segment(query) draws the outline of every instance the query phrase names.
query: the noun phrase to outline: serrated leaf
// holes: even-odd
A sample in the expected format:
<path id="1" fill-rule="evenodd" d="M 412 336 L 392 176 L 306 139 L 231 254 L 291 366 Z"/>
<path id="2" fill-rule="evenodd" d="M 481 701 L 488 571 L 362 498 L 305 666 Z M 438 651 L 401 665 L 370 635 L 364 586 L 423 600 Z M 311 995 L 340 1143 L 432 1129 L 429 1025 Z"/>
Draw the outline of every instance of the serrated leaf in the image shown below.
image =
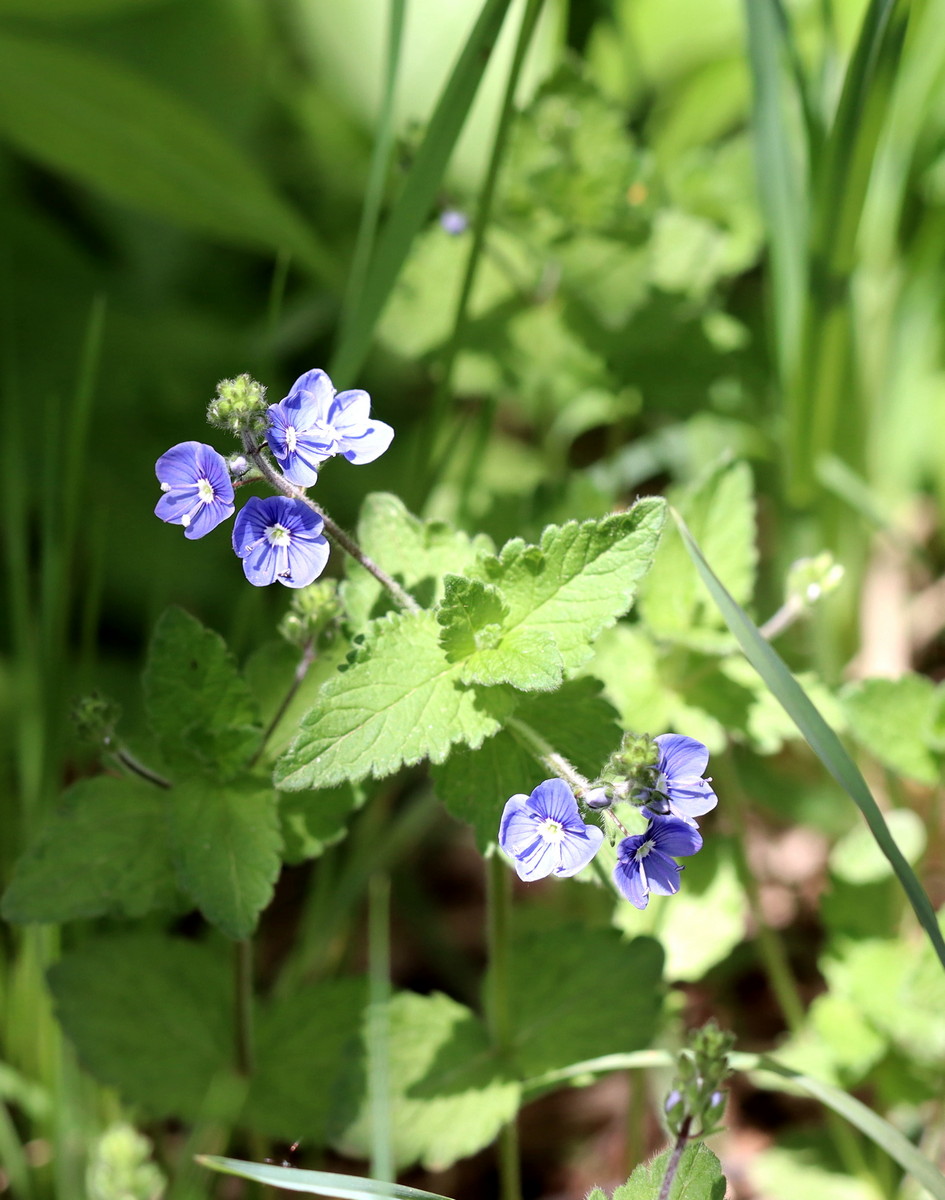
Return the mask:
<path id="1" fill-rule="evenodd" d="M 553 637 L 548 631 L 519 628 L 503 636 L 495 649 L 480 649 L 463 662 L 460 678 L 464 684 L 479 684 L 489 686 L 507 684 L 521 691 L 553 691 L 560 686 L 563 678 L 563 664 Z"/>
<path id="2" fill-rule="evenodd" d="M 169 763 L 192 767 L 194 763 L 220 777 L 229 778 L 243 767 L 260 741 L 260 729 L 254 700 L 222 638 L 179 608 L 170 608 L 160 617 L 151 642 L 143 682 L 149 722 Z"/>
<path id="3" fill-rule="evenodd" d="M 547 527 L 538 546 L 528 546 L 518 538 L 506 543 L 499 556 L 479 560 L 475 574 L 498 587 L 510 610 L 504 626 L 509 630 L 519 628 L 550 633 L 560 652 L 565 673 L 572 673 L 591 656 L 594 639 L 630 607 L 637 585 L 651 566 L 665 517 L 666 504 L 660 497 L 639 501 L 631 510 L 592 521 Z"/>
<path id="4" fill-rule="evenodd" d="M 14 923 L 57 922 L 107 915 L 139 917 L 155 909 L 173 907 L 179 900 L 169 849 L 166 816 L 168 793 L 141 781 L 102 775 L 76 783 L 64 795 L 58 807 L 50 815 L 37 842 L 19 859 L 2 903 L 3 918 Z"/>
<path id="5" fill-rule="evenodd" d="M 753 591 L 757 559 L 755 539 L 755 511 L 751 474 L 747 465 L 741 462 L 718 466 L 696 483 L 670 498 L 685 518 L 693 534 L 727 589 L 740 604 L 748 603 Z M 711 652 L 719 647 L 701 640 L 697 631 L 717 629 L 720 617 L 702 587 L 682 541 L 675 530 L 669 530 L 662 541 L 654 568 L 641 591 L 640 610 L 646 624 L 660 637 L 675 638 Z"/>
<path id="6" fill-rule="evenodd" d="M 441 521 L 420 519 L 409 512 L 397 496 L 387 493 L 372 493 L 364 499 L 358 525 L 358 539 L 362 550 L 408 590 L 423 607 L 431 607 L 443 598 L 443 578 L 450 573 L 461 575 L 473 564 L 480 553 L 491 553 L 495 548 L 486 534 L 473 537 Z M 358 630 L 393 607 L 390 597 L 373 576 L 351 560 L 347 565 L 348 577 L 342 588 L 345 603 L 352 625 Z"/>
<path id="7" fill-rule="evenodd" d="M 428 1170 L 440 1170 L 492 1143 L 502 1125 L 517 1112 L 521 1089 L 515 1081 L 502 1076 L 483 1024 L 469 1009 L 441 994 L 422 996 L 404 992 L 390 1000 L 388 1012 L 391 1092 L 390 1107 L 394 1161 L 399 1169 L 418 1162 Z M 365 1099 L 357 1118 L 335 1142 L 342 1153 L 366 1158 L 371 1147 L 370 1113 Z"/>
<path id="8" fill-rule="evenodd" d="M 511 957 L 510 1006 L 514 1021 L 512 1036 L 515 1059 L 525 1079 L 577 1062 L 614 1052 L 647 1048 L 655 1034 L 663 1003 L 662 966 L 664 957 L 659 943 L 649 937 L 625 941 L 616 931 L 561 926 L 517 940 Z M 601 1019 L 602 1013 L 620 1013 L 619 1023 Z"/>
<path id="9" fill-rule="evenodd" d="M 464 688 L 460 683 L 462 663 L 449 663 L 438 639 L 439 630 L 434 613 L 392 614 L 373 623 L 355 662 L 324 685 L 312 710 L 306 715 L 293 742 L 276 765 L 275 783 L 286 790 L 327 787 L 346 781 L 356 782 L 369 775 L 379 778 L 426 758 L 442 763 L 454 743 L 461 742 L 475 748 L 499 728 L 500 718 L 513 707 L 513 694 L 501 689 Z"/>
<path id="10" fill-rule="evenodd" d="M 345 1084 L 345 1077 L 360 1073 L 364 1050 L 361 1038 L 362 1017 L 367 998 L 367 985 L 363 977 L 323 981 L 270 1004 L 258 1017 L 255 1041 L 256 1066 L 244 1115 L 250 1127 L 270 1137 L 324 1145 L 332 1129 L 343 1126 L 342 1100 L 351 1087 Z M 348 1111 L 347 1121 L 355 1115 Z"/>
<path id="11" fill-rule="evenodd" d="M 503 730 L 474 751 L 454 750 L 445 764 L 434 767 L 431 773 L 437 793 L 454 817 L 472 824 L 480 848 L 484 853 L 495 842 L 502 808 L 512 794 L 528 793 L 548 776 L 548 769 L 508 732 Z M 598 680 L 586 676 L 566 683 L 555 693 L 533 695 L 524 699 L 515 711 L 518 718 L 535 729 L 587 777 L 594 778 L 620 740 L 621 733 L 613 707 L 601 696 L 602 686 Z"/>
<path id="12" fill-rule="evenodd" d="M 48 973 L 57 1016 L 84 1065 L 101 1081 L 118 1087 L 126 1099 L 154 1115 L 196 1119 L 205 1101 L 208 1085 L 233 1058 L 231 966 L 213 947 L 143 932 L 93 939 L 65 955 Z"/>
<path id="13" fill-rule="evenodd" d="M 335 274 L 331 258 L 296 212 L 271 190 L 262 172 L 196 109 L 137 74 L 104 57 L 46 39 L 5 31 L 0 39 L 0 131 L 29 156 L 142 211 L 237 242 L 292 253 L 322 276 Z"/>
<path id="14" fill-rule="evenodd" d="M 851 733 L 857 741 L 880 761 L 893 770 L 928 785 L 937 784 L 941 773 L 936 758 L 929 748 L 929 737 L 937 700 L 935 685 L 927 678 L 914 673 L 895 679 L 868 679 L 850 686 L 841 695 Z"/>
<path id="15" fill-rule="evenodd" d="M 275 793 L 252 782 L 219 786 L 197 778 L 172 788 L 170 814 L 171 841 L 180 882 L 206 918 L 232 939 L 248 938 L 255 928 L 259 913 L 269 903 L 281 864 L 282 840 L 280 836 Z"/>
<path id="16" fill-rule="evenodd" d="M 669 1194 L 669 1200 L 725 1200 L 726 1181 L 718 1158 L 702 1141 L 689 1142 L 683 1151 Z M 668 1149 L 648 1162 L 639 1164 L 626 1184 L 615 1190 L 613 1200 L 654 1200 L 660 1193 L 672 1151 Z"/>
<path id="17" fill-rule="evenodd" d="M 509 609 L 497 589 L 480 581 L 450 574 L 444 577 L 444 598 L 437 611 L 437 622 L 441 626 L 440 641 L 449 662 L 456 662 L 467 658 L 481 648 L 483 640 L 476 635 L 486 632 L 488 636 L 497 636 Z"/>

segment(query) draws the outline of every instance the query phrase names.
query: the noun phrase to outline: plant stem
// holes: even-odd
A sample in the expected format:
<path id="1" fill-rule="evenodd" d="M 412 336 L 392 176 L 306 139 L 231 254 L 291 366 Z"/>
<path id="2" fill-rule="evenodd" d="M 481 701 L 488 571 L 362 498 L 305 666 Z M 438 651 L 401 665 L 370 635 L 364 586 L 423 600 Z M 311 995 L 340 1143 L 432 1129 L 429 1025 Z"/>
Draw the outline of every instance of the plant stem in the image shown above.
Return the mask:
<path id="1" fill-rule="evenodd" d="M 272 734 L 282 719 L 304 680 L 315 658 L 314 644 L 312 639 L 308 639 L 302 649 L 302 654 L 294 672 L 292 680 L 283 699 L 262 735 L 259 745 L 247 764 L 248 768 L 254 766 L 259 759 Z"/>
<path id="2" fill-rule="evenodd" d="M 331 519 L 316 503 L 309 498 L 305 490 L 292 484 L 274 469 L 251 436 L 243 434 L 244 449 L 264 478 L 275 490 L 292 499 L 300 500 L 323 521 L 326 535 L 365 569 L 389 592 L 397 604 L 407 612 L 420 612 L 421 607 L 408 592 L 363 552 L 355 540 Z"/>
<path id="3" fill-rule="evenodd" d="M 238 1074 L 247 1078 L 253 1071 L 253 978 L 252 939 L 241 939 L 235 943 L 234 978 L 235 1004 L 235 1061 Z"/>
<path id="4" fill-rule="evenodd" d="M 110 752 L 118 763 L 134 774 L 158 787 L 169 790 L 172 786 L 171 782 L 159 775 L 143 764 L 123 746 L 120 745 Z"/>
<path id="5" fill-rule="evenodd" d="M 661 1185 L 658 1200 L 669 1200 L 671 1188 L 677 1172 L 682 1154 L 689 1139 L 689 1131 L 692 1117 L 686 1116 L 683 1120 Z"/>
<path id="6" fill-rule="evenodd" d="M 590 784 L 565 757 L 555 750 L 539 733 L 526 723 L 512 716 L 506 723 L 506 727 L 520 743 L 553 773 L 563 779 L 577 794 L 589 790 Z"/>
<path id="7" fill-rule="evenodd" d="M 494 1047 L 501 1065 L 505 1066 L 511 1050 L 512 1030 L 509 981 L 510 960 L 511 877 L 499 855 L 493 853 L 487 860 L 487 934 L 489 961 L 488 992 L 486 999 L 486 1016 Z M 499 1136 L 500 1200 L 521 1200 L 521 1175 L 517 1125 L 514 1116 L 502 1129 Z"/>
<path id="8" fill-rule="evenodd" d="M 391 1134 L 390 1093 L 390 1037 L 388 1004 L 390 995 L 390 878 L 387 872 L 379 871 L 371 876 L 368 889 L 368 948 L 370 995 L 367 1025 L 368 1071 L 368 1089 L 371 1118 L 371 1177 L 380 1181 L 392 1181 L 395 1177 Z"/>

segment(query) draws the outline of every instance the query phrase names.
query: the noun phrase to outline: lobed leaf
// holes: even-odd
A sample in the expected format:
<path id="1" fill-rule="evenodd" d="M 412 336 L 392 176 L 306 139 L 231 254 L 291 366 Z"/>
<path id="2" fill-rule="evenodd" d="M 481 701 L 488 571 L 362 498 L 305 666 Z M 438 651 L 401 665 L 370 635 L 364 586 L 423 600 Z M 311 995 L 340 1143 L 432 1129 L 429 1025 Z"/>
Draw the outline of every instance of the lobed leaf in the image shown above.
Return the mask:
<path id="1" fill-rule="evenodd" d="M 441 763 L 457 741 L 475 748 L 499 729 L 500 719 L 514 703 L 503 689 L 466 688 L 460 682 L 462 663 L 450 663 L 438 641 L 439 627 L 432 612 L 393 614 L 375 622 L 354 663 L 323 685 L 315 705 L 302 721 L 295 739 L 275 766 L 276 785 L 289 790 L 329 787 L 345 781 L 355 782 L 369 775 L 379 778 L 426 758 Z"/>
<path id="2" fill-rule="evenodd" d="M 168 793 L 141 781 L 103 775 L 80 781 L 68 789 L 46 823 L 38 840 L 20 857 L 0 908 L 3 918 L 14 923 L 57 922 L 107 915 L 139 917 L 155 909 L 174 907 L 179 901 L 168 842 L 167 817 Z"/>

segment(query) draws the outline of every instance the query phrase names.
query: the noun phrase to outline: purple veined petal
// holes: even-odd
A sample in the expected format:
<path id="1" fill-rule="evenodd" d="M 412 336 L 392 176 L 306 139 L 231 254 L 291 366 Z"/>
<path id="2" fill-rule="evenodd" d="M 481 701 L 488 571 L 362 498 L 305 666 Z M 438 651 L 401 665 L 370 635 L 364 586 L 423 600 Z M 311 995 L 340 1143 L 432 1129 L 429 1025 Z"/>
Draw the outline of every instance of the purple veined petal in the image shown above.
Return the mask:
<path id="1" fill-rule="evenodd" d="M 530 807 L 542 815 L 566 826 L 583 825 L 577 803 L 568 785 L 558 777 L 541 782 L 534 790 L 529 798 Z"/>
<path id="2" fill-rule="evenodd" d="M 210 502 L 200 504 L 184 531 L 185 537 L 192 540 L 198 539 L 209 533 L 217 526 L 234 513 L 234 505 L 220 500 L 215 500 Z"/>
<path id="3" fill-rule="evenodd" d="M 672 814 L 684 820 L 688 823 L 692 823 L 692 818 L 703 815 L 716 807 L 718 798 L 707 781 L 701 780 L 701 787 L 697 787 L 695 783 L 684 788 L 675 786 L 671 789 L 670 808 Z"/>
<path id="4" fill-rule="evenodd" d="M 281 459 L 276 455 L 277 459 L 286 479 L 300 487 L 313 486 L 317 481 L 320 467 L 333 452 L 324 452 L 325 442 L 302 435 L 298 438 L 295 451 L 288 454 Z"/>
<path id="5" fill-rule="evenodd" d="M 546 877 L 554 871 L 558 863 L 558 858 L 554 844 L 543 839 L 537 832 L 532 846 L 513 858 L 513 866 L 519 878 L 526 882 L 533 882 Z"/>
<path id="6" fill-rule="evenodd" d="M 209 445 L 193 441 L 175 445 L 157 460 L 155 471 L 164 492 L 154 509 L 156 515 L 165 522 L 184 526 L 185 536 L 192 540 L 204 536 L 234 512 L 234 492 L 225 459 Z"/>
<path id="7" fill-rule="evenodd" d="M 291 587 L 301 587 L 312 581 L 324 567 L 329 553 L 328 545 L 322 534 L 323 521 L 301 501 L 284 497 L 257 498 L 252 497 L 238 515 L 233 532 L 233 549 L 244 562 L 244 573 L 253 586 L 265 586 L 276 581 Z"/>
<path id="8" fill-rule="evenodd" d="M 370 397 L 368 393 L 358 388 L 336 394 L 331 404 L 327 417 L 328 423 L 340 433 L 352 433 L 356 435 L 370 420 Z"/>
<path id="9" fill-rule="evenodd" d="M 509 838 L 514 836 L 510 829 L 518 829 L 518 825 L 515 819 L 526 807 L 529 797 L 524 794 L 516 794 L 509 799 L 504 807 L 500 822 L 499 835 L 499 845 L 509 853 L 514 853 L 506 844 Z"/>
<path id="10" fill-rule="evenodd" d="M 697 829 L 681 819 L 676 817 L 657 816 L 653 818 L 648 835 L 661 854 L 684 857 L 694 854 L 702 848 L 703 840 Z"/>
<path id="11" fill-rule="evenodd" d="M 277 554 L 263 537 L 250 547 L 247 554 L 243 558 L 243 567 L 246 578 L 254 587 L 268 586 L 275 582 L 280 571 L 287 568 L 285 551 Z"/>
<path id="12" fill-rule="evenodd" d="M 647 886 L 650 893 L 661 895 L 671 895 L 679 892 L 681 867 L 668 855 L 654 848 L 650 852 L 643 861 L 642 866 L 647 878 Z"/>
<path id="13" fill-rule="evenodd" d="M 322 573 L 329 559 L 330 549 L 326 539 L 320 535 L 314 538 L 295 538 L 289 549 L 289 575 L 280 574 L 278 581 L 289 587 L 298 588 L 308 586 Z"/>
<path id="14" fill-rule="evenodd" d="M 194 484 L 198 475 L 196 463 L 198 449 L 204 444 L 194 441 L 188 441 L 174 446 L 160 456 L 155 465 L 155 473 L 160 483 L 170 488 L 184 487 Z"/>
<path id="15" fill-rule="evenodd" d="M 621 857 L 614 869 L 613 878 L 616 885 L 621 894 L 635 907 L 642 910 L 646 908 L 648 903 L 648 891 L 646 878 L 641 865 L 632 857 L 625 859 Z"/>
<path id="16" fill-rule="evenodd" d="M 659 748 L 659 768 L 670 783 L 695 780 L 702 776 L 708 764 L 709 754 L 707 747 L 695 739 L 686 736 L 674 734 L 664 734 L 655 738 L 654 742 Z"/>
<path id="17" fill-rule="evenodd" d="M 355 436 L 348 432 L 339 438 L 340 451 L 347 460 L 357 465 L 364 465 L 374 461 L 387 450 L 394 436 L 394 429 L 382 421 L 372 421 Z"/>
<path id="18" fill-rule="evenodd" d="M 295 381 L 283 403 L 291 406 L 291 410 L 302 418 L 298 424 L 305 429 L 312 421 L 326 422 L 335 394 L 332 383 L 326 372 L 320 369 L 313 369 L 306 372 Z"/>
<path id="19" fill-rule="evenodd" d="M 602 830 L 595 826 L 585 826 L 582 833 L 573 833 L 563 839 L 559 844 L 559 865 L 555 867 L 554 874 L 560 877 L 571 877 L 585 868 L 592 860 L 601 846 L 604 836 Z"/>

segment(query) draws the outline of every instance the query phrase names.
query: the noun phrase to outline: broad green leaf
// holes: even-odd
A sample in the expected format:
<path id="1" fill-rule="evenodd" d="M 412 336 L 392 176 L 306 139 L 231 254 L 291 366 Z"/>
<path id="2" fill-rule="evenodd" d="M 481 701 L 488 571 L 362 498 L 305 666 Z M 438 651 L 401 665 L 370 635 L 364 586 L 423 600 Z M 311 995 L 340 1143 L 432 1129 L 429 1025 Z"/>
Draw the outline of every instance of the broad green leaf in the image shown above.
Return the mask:
<path id="1" fill-rule="evenodd" d="M 443 577 L 450 573 L 462 574 L 473 564 L 480 553 L 491 553 L 495 548 L 487 535 L 479 534 L 473 537 L 437 520 L 425 521 L 409 513 L 398 497 L 388 493 L 372 493 L 364 499 L 358 525 L 358 541 L 363 551 L 406 588 L 422 606 L 431 607 L 443 598 Z M 343 595 L 351 623 L 357 630 L 393 607 L 390 598 L 376 579 L 350 559 L 347 580 L 343 586 Z"/>
<path id="2" fill-rule="evenodd" d="M 664 958 L 659 943 L 647 937 L 626 941 L 616 931 L 567 926 L 530 935 L 517 941 L 511 956 L 510 1007 L 513 1017 L 512 1040 L 516 1061 L 524 1079 L 573 1062 L 620 1050 L 625 1051 L 647 1047 L 654 1036 L 663 1003 L 662 967 Z M 603 1013 L 620 1013 L 620 1020 L 601 1020 Z"/>
<path id="3" fill-rule="evenodd" d="M 513 794 L 528 793 L 548 776 L 548 768 L 536 760 L 533 754 L 506 729 L 485 741 L 476 751 L 455 749 L 445 764 L 433 767 L 432 776 L 437 793 L 452 814 L 473 826 L 480 849 L 484 852 L 495 842 L 503 806 Z M 587 676 L 565 683 L 556 693 L 529 695 L 516 709 L 517 718 L 534 729 L 560 752 L 586 777 L 594 778 L 622 737 L 614 710 L 601 695 L 600 682 Z"/>
<path id="4" fill-rule="evenodd" d="M 891 836 L 880 810 L 861 774 L 832 729 L 828 726 L 803 689 L 774 650 L 762 637 L 758 629 L 716 576 L 682 519 L 674 512 L 674 517 L 689 553 L 704 584 L 749 661 L 790 716 L 813 751 L 858 807 L 878 845 L 889 861 L 941 963 L 945 967 L 945 943 L 928 895 Z"/>
<path id="5" fill-rule="evenodd" d="M 929 749 L 929 740 L 937 697 L 935 685 L 925 676 L 910 674 L 897 679 L 867 679 L 845 689 L 841 697 L 849 722 L 850 731 L 857 741 L 886 766 L 908 777 L 931 786 L 939 782 L 941 770 L 935 756 Z"/>
<path id="6" fill-rule="evenodd" d="M 170 856 L 167 825 L 169 793 L 141 781 L 102 775 L 76 783 L 65 793 L 59 806 L 50 815 L 38 841 L 19 859 L 11 883 L 3 897 L 2 916 L 14 923 L 56 922 L 107 915 L 139 917 L 155 909 L 174 907 L 180 902 Z"/>
<path id="7" fill-rule="evenodd" d="M 847 883 L 856 884 L 872 883 L 892 876 L 892 868 L 865 826 L 858 825 L 835 844 L 830 855 L 829 865 L 832 872 Z M 896 809 L 886 813 L 885 818 L 890 834 L 909 863 L 915 864 L 924 852 L 927 842 L 925 827 L 920 817 L 910 809 Z"/>
<path id="8" fill-rule="evenodd" d="M 513 703 L 502 689 L 463 688 L 459 683 L 463 664 L 450 663 L 438 641 L 439 629 L 434 614 L 425 612 L 384 616 L 373 624 L 354 663 L 323 685 L 315 705 L 303 720 L 292 744 L 276 765 L 275 783 L 286 790 L 330 787 L 345 781 L 355 782 L 369 775 L 379 778 L 426 758 L 441 763 L 457 741 L 475 748 L 499 728 L 499 718 Z"/>
<path id="9" fill-rule="evenodd" d="M 361 807 L 366 797 L 363 789 L 346 783 L 333 788 L 316 791 L 286 792 L 279 795 L 279 815 L 284 844 L 283 859 L 291 864 L 318 857 L 345 837 L 350 816 Z"/>
<path id="10" fill-rule="evenodd" d="M 391 1107 L 390 1111 L 394 1158 L 399 1169 L 418 1162 L 427 1169 L 439 1170 L 491 1143 L 504 1123 L 519 1109 L 519 1084 L 501 1075 L 484 1026 L 469 1009 L 440 994 L 424 996 L 404 992 L 389 1001 Z M 335 1143 L 343 1153 L 365 1158 L 370 1148 L 370 1114 L 366 1099 L 357 1118 Z"/>
<path id="11" fill-rule="evenodd" d="M 218 948 L 142 931 L 93 939 L 65 955 L 48 973 L 58 1018 L 85 1066 L 102 1082 L 116 1086 L 128 1101 L 155 1115 L 197 1118 L 212 1079 L 233 1060 L 231 965 L 218 953 Z"/>
<path id="12" fill-rule="evenodd" d="M 276 796 L 271 789 L 252 781 L 219 785 L 197 778 L 175 786 L 170 794 L 171 841 L 180 882 L 206 918 L 228 936 L 236 940 L 250 937 L 262 909 L 269 903 L 281 864 L 282 839 L 279 830 Z"/>
<path id="13" fill-rule="evenodd" d="M 801 1194 L 808 1200 L 876 1200 L 879 1194 L 874 1183 L 866 1179 L 854 1177 L 843 1171 L 834 1169 L 812 1160 L 810 1148 L 795 1150 L 787 1148 L 769 1147 L 754 1158 L 748 1174 L 753 1186 L 765 1196 L 765 1200 L 795 1200 Z"/>
<path id="14" fill-rule="evenodd" d="M 199 112 L 127 68 L 67 45 L 6 31 L 0 37 L 0 132 L 29 156 L 118 200 L 161 218 L 229 240 L 294 254 L 317 274 L 330 278 L 335 272 L 331 257 L 297 214 L 270 189 L 262 173 Z"/>
<path id="15" fill-rule="evenodd" d="M 755 510 L 750 469 L 743 462 L 716 467 L 698 481 L 675 496 L 674 500 L 722 582 L 740 604 L 746 604 L 752 596 L 757 558 L 755 539 Z M 644 621 L 658 637 L 674 638 L 698 645 L 701 626 L 712 630 L 718 626 L 718 616 L 702 590 L 683 543 L 674 531 L 669 531 L 661 544 L 653 570 L 641 590 L 640 609 Z"/>
<path id="16" fill-rule="evenodd" d="M 150 723 L 169 762 L 192 766 L 195 761 L 205 770 L 226 779 L 243 768 L 261 737 L 255 703 L 222 638 L 179 608 L 170 608 L 160 617 L 152 639 L 144 679 L 145 699 Z"/>
<path id="17" fill-rule="evenodd" d="M 362 1014 L 368 997 L 364 978 L 349 978 L 324 981 L 273 1002 L 259 1014 L 255 1036 L 255 1069 L 244 1115 L 251 1128 L 267 1136 L 292 1141 L 301 1138 L 308 1144 L 324 1145 L 331 1132 L 343 1125 L 343 1100 L 351 1089 L 350 1079 L 361 1077 L 363 1050 L 361 1042 Z"/>
<path id="18" fill-rule="evenodd" d="M 480 560 L 475 573 L 482 579 L 498 587 L 509 609 L 505 628 L 550 633 L 560 652 L 565 671 L 572 673 L 592 655 L 591 646 L 596 637 L 630 607 L 638 583 L 651 566 L 665 516 L 665 502 L 656 498 L 639 501 L 631 510 L 594 521 L 551 526 L 544 531 L 539 547 L 526 545 L 520 538 L 507 542 L 498 556 Z"/>
<path id="19" fill-rule="evenodd" d="M 868 1071 L 889 1051 L 889 1041 L 864 1015 L 858 1004 L 843 995 L 828 992 L 815 998 L 807 1012 L 805 1025 L 778 1048 L 779 1061 L 806 1074 L 828 1081 L 837 1086 L 854 1086 L 863 1080 Z"/>
<path id="20" fill-rule="evenodd" d="M 266 1163 L 256 1163 L 209 1155 L 197 1155 L 195 1161 L 213 1170 L 251 1180 L 278 1189 L 345 1200 L 449 1200 L 441 1195 L 394 1183 L 381 1182 L 349 1175 L 284 1167 Z"/>
<path id="21" fill-rule="evenodd" d="M 440 642 L 450 662 L 463 662 L 461 683 L 491 686 L 507 683 L 520 690 L 552 691 L 562 682 L 562 662 L 553 638 L 547 631 L 518 628 L 506 633 L 503 624 L 510 610 L 497 589 L 478 580 L 449 575 L 444 579 L 445 595 L 436 615 L 441 627 Z"/>
<path id="22" fill-rule="evenodd" d="M 669 1194 L 669 1200 L 724 1200 L 726 1192 L 726 1181 L 718 1158 L 702 1141 L 689 1142 L 683 1151 Z M 672 1151 L 668 1149 L 650 1161 L 637 1166 L 628 1182 L 615 1190 L 613 1200 L 654 1200 L 659 1195 Z"/>

